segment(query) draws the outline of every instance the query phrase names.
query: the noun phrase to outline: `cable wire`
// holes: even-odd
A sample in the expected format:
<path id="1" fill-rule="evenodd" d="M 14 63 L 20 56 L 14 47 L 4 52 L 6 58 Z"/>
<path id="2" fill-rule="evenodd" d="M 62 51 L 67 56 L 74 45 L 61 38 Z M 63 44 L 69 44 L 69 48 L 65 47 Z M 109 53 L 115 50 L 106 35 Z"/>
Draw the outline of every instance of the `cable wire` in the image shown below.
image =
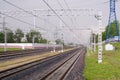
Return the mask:
<path id="1" fill-rule="evenodd" d="M 63 20 L 56 12 L 45 0 L 42 1 L 54 12 L 54 13 L 64 24 L 68 26 Z"/>
<path id="2" fill-rule="evenodd" d="M 10 1 L 4 0 L 3 1 L 11 5 L 12 6 L 13 6 L 25 12 L 26 13 L 27 13 L 34 16 L 35 17 L 39 18 L 41 21 L 41 19 L 44 20 L 46 20 L 32 13 L 21 8 L 12 3 L 8 2 Z M 55 26 L 57 26 L 52 23 L 48 21 L 47 20 L 48 23 L 53 25 Z"/>
<path id="3" fill-rule="evenodd" d="M 31 26 L 34 26 L 33 24 L 29 23 L 17 18 L 7 15 L 1 12 L 0 13 L 1 14 L 5 16 L 9 17 L 20 22 L 27 24 Z M 47 31 L 46 29 L 40 27 L 41 29 Z M 38 26 L 35 25 L 37 28 Z"/>
<path id="4" fill-rule="evenodd" d="M 65 0 L 64 1 L 64 2 L 68 9 L 69 9 L 71 13 L 72 15 L 72 11 L 71 11 L 69 6 Z M 72 22 L 76 21 L 74 22 L 76 22 L 77 26 L 80 26 L 76 20 L 74 18 L 74 21 L 73 20 L 72 18 Z"/>
<path id="5" fill-rule="evenodd" d="M 78 39 L 79 42 L 79 39 L 76 35 L 73 30 L 71 30 L 68 26 L 63 20 L 56 12 L 45 0 L 42 0 L 53 12 L 65 25 L 72 33 L 73 31 L 74 36 Z"/>
<path id="6" fill-rule="evenodd" d="M 74 25 L 73 19 L 70 17 L 69 17 L 63 7 L 59 1 L 60 0 L 57 0 L 58 3 L 63 10 L 65 14 L 66 14 L 68 18 L 70 18 L 70 19 Z"/>

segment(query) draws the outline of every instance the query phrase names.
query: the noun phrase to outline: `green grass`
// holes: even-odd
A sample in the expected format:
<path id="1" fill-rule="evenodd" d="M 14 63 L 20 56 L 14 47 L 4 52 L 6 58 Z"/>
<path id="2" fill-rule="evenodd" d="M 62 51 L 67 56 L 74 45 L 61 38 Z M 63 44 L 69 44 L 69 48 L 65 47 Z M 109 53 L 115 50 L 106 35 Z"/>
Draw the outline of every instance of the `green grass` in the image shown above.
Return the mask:
<path id="1" fill-rule="evenodd" d="M 116 50 L 114 51 L 103 51 L 103 62 L 98 64 L 97 59 L 97 53 L 89 53 L 89 57 L 86 53 L 86 60 L 85 58 L 86 62 L 85 60 L 86 63 L 84 73 L 85 80 L 120 80 L 120 43 L 112 43 L 116 48 Z"/>
<path id="2" fill-rule="evenodd" d="M 19 50 L 23 50 L 20 48 L 7 48 L 7 51 L 12 51 Z M 4 50 L 4 48 L 0 48 L 0 52 L 3 52 Z"/>

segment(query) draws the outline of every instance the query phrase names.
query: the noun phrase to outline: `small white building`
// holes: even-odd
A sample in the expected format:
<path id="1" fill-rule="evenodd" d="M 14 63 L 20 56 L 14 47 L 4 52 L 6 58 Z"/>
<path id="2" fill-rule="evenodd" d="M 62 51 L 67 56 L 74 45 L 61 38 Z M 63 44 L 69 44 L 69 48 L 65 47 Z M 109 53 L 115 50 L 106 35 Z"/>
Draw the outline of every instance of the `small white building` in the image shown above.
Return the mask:
<path id="1" fill-rule="evenodd" d="M 109 43 L 105 45 L 105 50 L 107 51 L 111 51 L 115 49 L 113 45 Z"/>

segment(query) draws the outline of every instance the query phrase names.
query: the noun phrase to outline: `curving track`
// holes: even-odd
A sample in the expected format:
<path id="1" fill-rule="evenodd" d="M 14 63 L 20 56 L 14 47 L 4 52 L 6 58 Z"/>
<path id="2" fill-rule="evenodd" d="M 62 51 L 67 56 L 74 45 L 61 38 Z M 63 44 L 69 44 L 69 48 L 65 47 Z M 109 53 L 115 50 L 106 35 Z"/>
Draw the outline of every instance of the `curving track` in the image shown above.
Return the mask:
<path id="1" fill-rule="evenodd" d="M 0 73 L 0 80 L 66 80 L 70 77 L 69 76 L 74 69 L 74 67 L 78 64 L 79 60 L 81 63 L 84 61 L 80 59 L 83 59 L 85 52 L 85 48 L 78 48 L 70 51 L 68 51 L 63 53 L 55 56 L 49 57 L 45 59 L 39 61 L 31 62 L 31 63 L 16 67 L 8 70 L 2 71 Z M 84 79 L 81 76 L 81 79 L 79 77 L 78 80 L 80 80 Z M 84 64 L 80 64 L 82 65 L 80 66 L 84 66 Z M 70 79 L 73 80 L 75 79 Z"/>

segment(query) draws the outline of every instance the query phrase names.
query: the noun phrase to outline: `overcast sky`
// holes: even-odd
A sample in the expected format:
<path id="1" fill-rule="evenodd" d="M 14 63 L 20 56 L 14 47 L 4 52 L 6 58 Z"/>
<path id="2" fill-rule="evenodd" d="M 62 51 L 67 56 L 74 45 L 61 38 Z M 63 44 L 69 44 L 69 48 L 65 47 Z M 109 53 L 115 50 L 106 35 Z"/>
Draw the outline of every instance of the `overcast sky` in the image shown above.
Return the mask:
<path id="1" fill-rule="evenodd" d="M 79 43 L 77 42 L 84 43 L 88 43 L 89 39 L 90 30 L 79 30 L 78 28 L 82 27 L 86 28 L 87 27 L 91 28 L 93 31 L 98 29 L 97 24 L 97 20 L 94 18 L 94 14 L 97 14 L 97 10 L 98 11 L 101 10 L 103 14 L 103 27 L 104 27 L 108 24 L 109 10 L 109 2 L 107 3 L 103 3 L 108 1 L 110 0 L 44 0 L 54 9 L 68 9 L 68 5 L 70 9 L 94 9 L 96 12 L 96 13 L 93 14 L 93 12 L 85 11 L 72 11 L 72 14 L 71 11 L 62 11 L 62 13 L 61 13 L 58 11 L 56 12 L 60 14 L 67 15 L 69 16 L 63 16 L 61 17 L 65 24 L 64 23 L 61 23 L 60 25 L 60 20 L 55 16 L 48 16 L 50 17 L 43 16 L 39 16 L 43 19 L 40 19 L 36 18 L 36 25 L 40 27 L 41 28 L 47 29 L 47 31 L 42 30 L 40 29 L 41 33 L 42 31 L 43 36 L 48 38 L 52 40 L 53 39 L 53 35 L 55 31 L 52 30 L 56 30 L 56 27 L 57 26 L 57 29 L 65 28 L 63 29 L 65 30 L 57 30 L 58 33 L 57 37 L 61 38 L 60 34 L 63 33 L 64 35 L 64 40 L 67 42 L 74 42 Z M 5 0 L 11 3 L 16 5 L 25 10 L 31 10 L 33 11 L 35 9 L 41 9 L 45 10 L 50 9 L 42 0 Z M 33 16 L 30 15 L 26 13 L 19 14 L 17 13 L 13 13 L 9 11 L 22 11 L 19 9 L 14 7 L 7 3 L 3 0 L 0 0 L 0 11 L 6 10 L 7 11 L 11 13 L 6 13 L 16 18 L 20 19 L 29 23 L 33 24 Z M 33 29 L 34 27 L 21 22 L 15 20 L 10 18 L 6 17 L 6 26 L 13 30 L 17 28 L 24 29 L 22 30 L 26 31 L 30 29 Z M 117 19 L 120 20 L 120 2 L 119 0 L 116 4 L 117 12 Z M 48 14 L 47 11 L 42 11 L 38 12 L 35 12 L 40 15 L 40 14 L 45 15 L 43 14 Z M 79 16 L 73 17 L 69 15 L 73 15 L 80 14 Z M 49 12 L 49 14 L 54 15 L 56 15 L 52 12 Z M 71 31 L 67 29 L 69 27 L 71 29 L 73 29 L 71 33 Z M 0 23 L 2 22 L 2 18 L 0 18 Z M 66 24 L 65 26 L 66 23 L 68 25 L 66 28 Z M 1 25 L 0 25 L 1 28 L 3 26 Z M 92 16 L 89 15 L 92 14 Z M 47 35 L 45 34 L 48 33 Z M 38 28 L 37 30 L 39 30 Z"/>

